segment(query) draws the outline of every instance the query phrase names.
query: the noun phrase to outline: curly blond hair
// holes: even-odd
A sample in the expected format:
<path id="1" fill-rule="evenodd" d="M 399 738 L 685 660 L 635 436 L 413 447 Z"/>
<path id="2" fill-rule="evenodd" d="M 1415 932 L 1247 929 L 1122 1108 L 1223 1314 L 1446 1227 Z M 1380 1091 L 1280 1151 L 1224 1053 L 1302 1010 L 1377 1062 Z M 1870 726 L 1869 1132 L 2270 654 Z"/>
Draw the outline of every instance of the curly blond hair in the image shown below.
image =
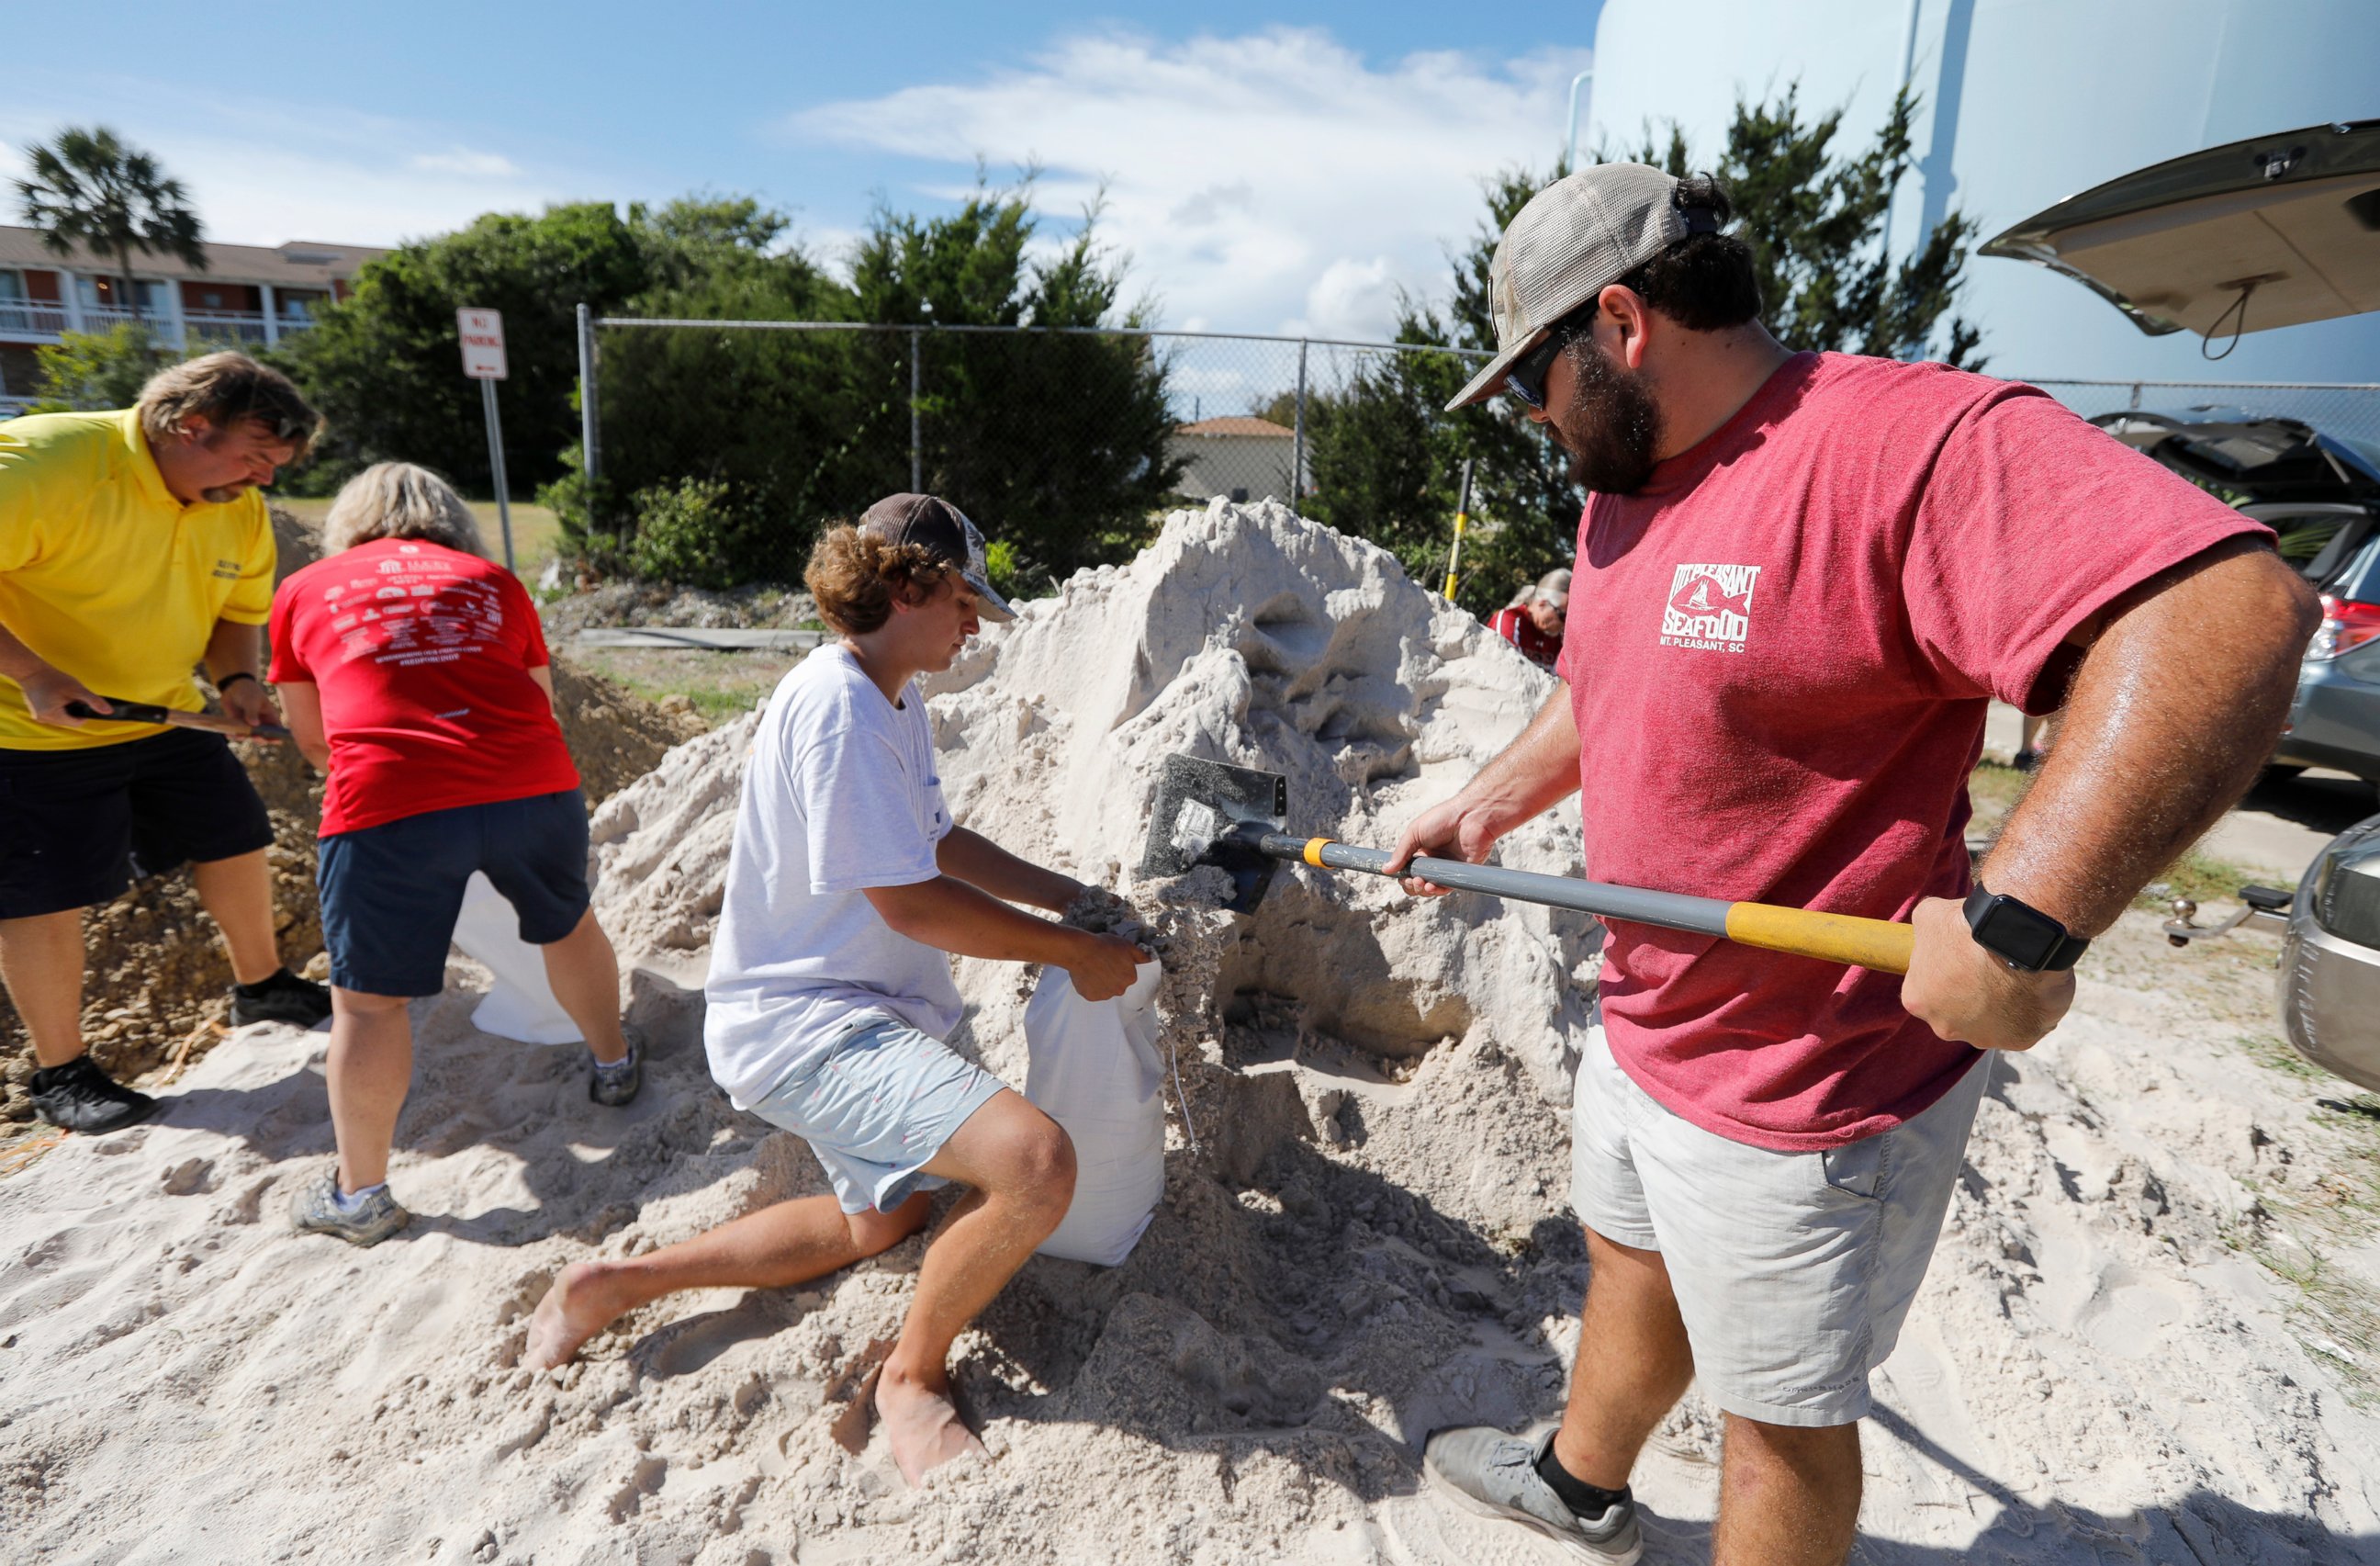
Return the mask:
<path id="1" fill-rule="evenodd" d="M 861 527 L 845 523 L 829 529 L 816 542 L 805 572 L 805 582 L 818 605 L 820 618 L 841 635 L 867 634 L 881 627 L 890 617 L 894 597 L 905 591 L 929 597 L 942 583 L 958 576 L 956 566 L 915 543 L 894 543 Z"/>

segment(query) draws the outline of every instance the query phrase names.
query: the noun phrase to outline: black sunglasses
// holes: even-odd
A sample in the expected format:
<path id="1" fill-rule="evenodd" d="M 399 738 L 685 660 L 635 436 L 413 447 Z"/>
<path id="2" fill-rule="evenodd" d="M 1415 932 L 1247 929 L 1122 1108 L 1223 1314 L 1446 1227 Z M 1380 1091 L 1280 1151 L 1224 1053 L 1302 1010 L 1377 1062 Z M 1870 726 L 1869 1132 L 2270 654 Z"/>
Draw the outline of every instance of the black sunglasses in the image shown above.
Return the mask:
<path id="1" fill-rule="evenodd" d="M 1505 387 L 1531 410 L 1545 412 L 1546 380 L 1555 361 L 1571 341 L 1585 331 L 1588 324 L 1575 315 L 1558 322 L 1536 347 L 1513 362 L 1506 373 Z"/>

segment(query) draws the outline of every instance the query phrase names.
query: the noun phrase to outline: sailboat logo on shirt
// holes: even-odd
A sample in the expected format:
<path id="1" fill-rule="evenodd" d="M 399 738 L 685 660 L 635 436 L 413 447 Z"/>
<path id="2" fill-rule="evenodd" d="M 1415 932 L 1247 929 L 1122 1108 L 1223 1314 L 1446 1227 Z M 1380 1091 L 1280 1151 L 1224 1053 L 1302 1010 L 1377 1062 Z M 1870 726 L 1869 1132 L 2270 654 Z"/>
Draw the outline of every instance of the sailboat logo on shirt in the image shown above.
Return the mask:
<path id="1" fill-rule="evenodd" d="M 1662 618 L 1660 645 L 1742 653 L 1745 648 L 1755 592 L 1761 566 L 1692 563 L 1677 565 Z"/>

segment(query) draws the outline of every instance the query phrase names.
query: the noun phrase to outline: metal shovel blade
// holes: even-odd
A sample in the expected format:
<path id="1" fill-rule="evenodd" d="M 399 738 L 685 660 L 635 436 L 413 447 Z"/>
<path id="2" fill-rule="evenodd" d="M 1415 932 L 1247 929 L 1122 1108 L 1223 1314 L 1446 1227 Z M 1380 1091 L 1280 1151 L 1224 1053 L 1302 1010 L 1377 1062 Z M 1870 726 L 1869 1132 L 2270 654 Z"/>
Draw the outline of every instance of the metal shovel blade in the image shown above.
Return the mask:
<path id="1" fill-rule="evenodd" d="M 1277 862 L 1227 835 L 1243 823 L 1255 823 L 1277 832 L 1286 829 L 1288 799 L 1285 777 L 1260 770 L 1179 755 L 1167 758 L 1138 875 L 1150 879 L 1179 875 L 1201 865 L 1215 864 L 1233 875 L 1234 895 L 1227 905 L 1234 911 L 1250 912 L 1267 891 Z"/>

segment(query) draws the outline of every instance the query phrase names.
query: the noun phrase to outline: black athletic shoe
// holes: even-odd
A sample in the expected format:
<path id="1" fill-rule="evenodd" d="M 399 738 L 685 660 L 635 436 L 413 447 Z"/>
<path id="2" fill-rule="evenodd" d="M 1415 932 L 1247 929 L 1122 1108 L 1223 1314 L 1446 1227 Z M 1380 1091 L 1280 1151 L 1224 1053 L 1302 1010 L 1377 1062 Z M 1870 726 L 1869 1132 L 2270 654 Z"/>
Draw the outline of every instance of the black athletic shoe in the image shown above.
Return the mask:
<path id="1" fill-rule="evenodd" d="M 91 1134 L 105 1132 L 146 1120 L 158 1107 L 154 1098 L 117 1083 L 84 1055 L 60 1066 L 37 1070 L 32 1078 L 32 1099 L 41 1119 L 71 1132 Z"/>
<path id="2" fill-rule="evenodd" d="M 298 977 L 285 966 L 256 985 L 236 985 L 232 987 L 229 1020 L 234 1028 L 261 1022 L 278 1022 L 308 1029 L 330 1017 L 333 1009 L 328 987 Z"/>

